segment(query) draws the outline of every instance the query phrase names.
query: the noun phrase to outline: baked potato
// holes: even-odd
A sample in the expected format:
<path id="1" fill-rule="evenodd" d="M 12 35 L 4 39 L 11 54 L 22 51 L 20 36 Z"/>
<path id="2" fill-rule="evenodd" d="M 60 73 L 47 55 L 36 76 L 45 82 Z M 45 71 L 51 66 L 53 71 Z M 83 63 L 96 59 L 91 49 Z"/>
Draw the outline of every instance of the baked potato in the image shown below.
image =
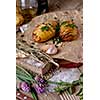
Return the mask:
<path id="1" fill-rule="evenodd" d="M 20 14 L 16 14 L 16 26 L 21 25 L 23 23 L 24 19 L 22 15 Z"/>
<path id="2" fill-rule="evenodd" d="M 77 39 L 79 35 L 78 27 L 76 26 L 72 20 L 68 21 L 63 21 L 60 25 L 60 32 L 59 36 L 61 37 L 62 41 L 71 41 Z"/>
<path id="3" fill-rule="evenodd" d="M 35 42 L 40 42 L 38 43 L 43 42 L 44 42 L 50 39 L 55 36 L 56 32 L 55 27 L 56 29 L 57 22 L 55 21 L 48 21 L 39 25 L 33 30 L 32 37 Z"/>
<path id="4" fill-rule="evenodd" d="M 24 19 L 22 15 L 21 16 L 21 11 L 19 7 L 16 7 L 16 26 L 17 26 L 21 25 L 24 21 Z"/>

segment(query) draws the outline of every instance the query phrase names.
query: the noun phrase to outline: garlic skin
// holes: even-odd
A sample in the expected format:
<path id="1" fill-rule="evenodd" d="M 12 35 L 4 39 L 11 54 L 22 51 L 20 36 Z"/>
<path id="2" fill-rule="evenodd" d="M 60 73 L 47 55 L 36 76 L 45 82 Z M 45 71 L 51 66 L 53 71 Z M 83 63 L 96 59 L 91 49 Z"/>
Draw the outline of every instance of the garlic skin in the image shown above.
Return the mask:
<path id="1" fill-rule="evenodd" d="M 53 55 L 57 53 L 58 51 L 58 50 L 54 44 L 48 44 L 50 45 L 46 45 L 41 48 L 43 51 L 50 55 Z"/>
<path id="2" fill-rule="evenodd" d="M 48 54 L 52 54 L 50 55 L 56 54 L 58 50 L 57 49 L 55 46 L 56 45 L 50 45 L 46 52 Z"/>

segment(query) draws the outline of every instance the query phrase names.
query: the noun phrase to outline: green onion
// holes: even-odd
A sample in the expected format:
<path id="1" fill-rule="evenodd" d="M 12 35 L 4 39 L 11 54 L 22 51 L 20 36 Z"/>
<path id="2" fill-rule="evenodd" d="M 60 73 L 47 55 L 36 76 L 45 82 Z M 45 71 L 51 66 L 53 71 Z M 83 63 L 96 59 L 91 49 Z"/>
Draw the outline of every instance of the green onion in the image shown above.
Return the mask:
<path id="1" fill-rule="evenodd" d="M 38 100 L 38 99 L 36 95 L 32 90 L 31 93 L 31 94 L 34 100 Z"/>

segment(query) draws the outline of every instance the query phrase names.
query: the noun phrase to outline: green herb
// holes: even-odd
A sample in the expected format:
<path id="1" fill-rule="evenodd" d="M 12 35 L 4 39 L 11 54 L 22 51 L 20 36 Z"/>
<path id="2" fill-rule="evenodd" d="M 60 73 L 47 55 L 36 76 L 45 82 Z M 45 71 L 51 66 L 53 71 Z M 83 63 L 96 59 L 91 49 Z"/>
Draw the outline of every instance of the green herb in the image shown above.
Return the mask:
<path id="1" fill-rule="evenodd" d="M 68 23 L 65 21 L 60 24 L 62 25 L 66 25 Z"/>
<path id="2" fill-rule="evenodd" d="M 20 72 L 19 73 L 27 76 L 31 78 L 34 77 L 32 75 L 28 73 L 25 69 L 20 66 L 17 65 L 16 68 L 16 72 Z"/>
<path id="3" fill-rule="evenodd" d="M 53 44 L 58 44 L 62 42 L 62 39 L 60 37 L 56 37 L 54 38 L 53 39 Z"/>
<path id="4" fill-rule="evenodd" d="M 67 27 L 68 27 L 68 26 L 72 28 L 76 27 L 77 29 L 77 27 L 74 23 L 70 24 L 69 24 L 65 21 L 60 24 L 63 25 Z"/>
<path id="5" fill-rule="evenodd" d="M 24 76 L 19 75 L 15 75 L 19 78 L 25 80 L 34 82 L 34 80 L 32 78 Z"/>
<path id="6" fill-rule="evenodd" d="M 56 26 L 56 33 L 59 33 L 60 27 L 60 25 L 58 23 Z"/>
<path id="7" fill-rule="evenodd" d="M 34 80 L 32 75 L 27 72 L 26 70 L 19 66 L 16 66 L 16 77 L 19 79 L 29 83 L 35 82 L 35 80 Z"/>
<path id="8" fill-rule="evenodd" d="M 63 81 L 59 82 L 49 81 L 46 82 L 49 84 L 55 84 L 63 86 L 71 86 L 71 83 L 65 82 L 61 82 Z"/>
<path id="9" fill-rule="evenodd" d="M 49 29 L 49 27 L 48 26 L 45 26 L 41 27 L 41 30 L 44 31 L 48 31 Z"/>
<path id="10" fill-rule="evenodd" d="M 59 86 L 55 88 L 54 87 L 55 92 L 62 94 L 61 93 L 63 92 L 67 89 L 69 88 L 66 86 Z"/>
<path id="11" fill-rule="evenodd" d="M 73 94 L 73 90 L 72 85 L 71 87 L 67 87 L 69 88 L 65 91 L 68 91 L 69 94 Z"/>
<path id="12" fill-rule="evenodd" d="M 47 80 L 48 84 L 56 84 L 57 86 L 54 90 L 56 91 L 54 92 L 61 93 L 65 91 L 69 94 L 73 94 L 73 90 L 75 87 L 76 86 L 80 86 L 80 89 L 78 93 L 77 92 L 77 96 L 81 97 L 80 98 L 80 100 L 83 100 L 83 74 L 81 74 L 79 80 L 73 81 L 72 83 L 64 82 L 60 81 L 62 82 L 58 82 L 48 81 Z"/>
<path id="13" fill-rule="evenodd" d="M 72 88 L 72 86 L 73 84 L 66 82 L 61 82 L 63 81 L 59 82 L 47 81 L 49 85 L 50 84 L 56 84 L 57 86 L 58 87 L 54 88 L 55 92 L 61 93 L 65 91 L 66 91 L 70 94 L 72 94 L 73 93 Z"/>
<path id="14" fill-rule="evenodd" d="M 76 28 L 78 27 L 74 24 L 69 24 L 65 26 L 68 27 L 68 26 L 72 28 L 76 27 Z"/>
<path id="15" fill-rule="evenodd" d="M 34 100 L 38 100 L 38 98 L 35 92 L 31 90 L 31 94 L 34 99 Z"/>
<path id="16" fill-rule="evenodd" d="M 80 100 L 83 100 L 83 72 L 80 76 L 79 83 L 80 89 L 78 93 L 76 95 L 80 97 Z"/>
<path id="17" fill-rule="evenodd" d="M 76 95 L 80 97 L 80 100 L 83 100 L 83 87 L 82 89 L 81 87 L 79 91 Z"/>

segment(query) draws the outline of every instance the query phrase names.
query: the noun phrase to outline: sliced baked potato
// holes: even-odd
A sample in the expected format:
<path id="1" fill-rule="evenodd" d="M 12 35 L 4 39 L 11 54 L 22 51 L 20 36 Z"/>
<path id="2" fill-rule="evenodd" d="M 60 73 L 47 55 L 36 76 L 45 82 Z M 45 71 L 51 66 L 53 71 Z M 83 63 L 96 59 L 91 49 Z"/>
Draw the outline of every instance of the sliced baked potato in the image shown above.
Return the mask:
<path id="1" fill-rule="evenodd" d="M 23 23 L 24 19 L 22 15 L 20 14 L 16 14 L 16 26 L 21 25 Z"/>
<path id="2" fill-rule="evenodd" d="M 56 28 L 55 30 L 57 23 L 56 21 L 49 21 L 44 23 L 43 23 L 39 25 L 33 30 L 32 37 L 35 42 L 44 42 L 50 39 L 55 36 L 56 32 Z"/>
<path id="3" fill-rule="evenodd" d="M 68 21 L 63 21 L 60 25 L 60 34 L 59 35 L 63 41 L 71 41 L 77 39 L 79 35 L 78 27 L 76 26 L 72 20 Z"/>
<path id="4" fill-rule="evenodd" d="M 16 7 L 16 26 L 17 26 L 21 25 L 24 21 L 24 19 L 21 13 L 21 9 L 18 7 Z"/>

